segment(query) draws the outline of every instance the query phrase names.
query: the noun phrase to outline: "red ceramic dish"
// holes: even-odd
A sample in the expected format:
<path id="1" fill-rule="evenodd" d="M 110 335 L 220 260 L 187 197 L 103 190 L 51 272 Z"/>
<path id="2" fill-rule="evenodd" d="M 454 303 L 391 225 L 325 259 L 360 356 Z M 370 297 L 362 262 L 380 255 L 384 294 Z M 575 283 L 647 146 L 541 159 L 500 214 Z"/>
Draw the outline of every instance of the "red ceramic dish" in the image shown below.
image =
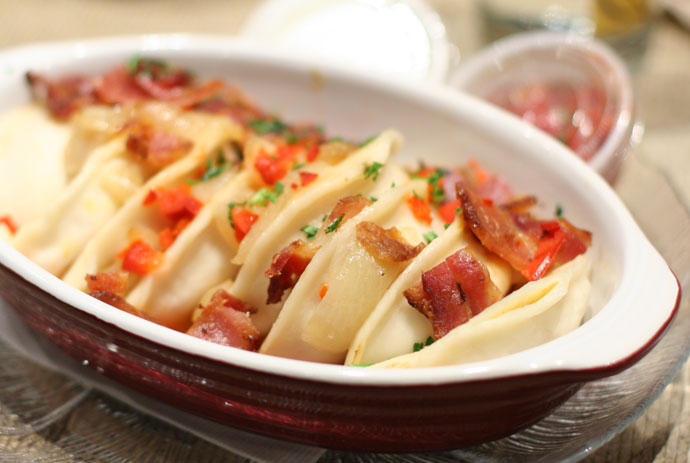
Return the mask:
<path id="1" fill-rule="evenodd" d="M 440 89 L 422 89 L 404 84 L 395 84 L 289 59 L 224 39 L 181 36 L 151 36 L 38 46 L 12 50 L 0 55 L 0 63 L 14 71 L 0 78 L 2 110 L 29 100 L 21 78 L 27 69 L 59 73 L 68 70 L 93 73 L 138 52 L 152 53 L 208 75 L 222 76 L 242 87 L 264 107 L 275 110 L 287 118 L 320 121 L 336 133 L 361 137 L 390 126 L 398 128 L 408 137 L 403 155 L 409 162 L 421 157 L 455 163 L 468 156 L 478 157 L 490 169 L 510 179 L 517 191 L 529 191 L 546 200 L 545 209 L 561 205 L 572 218 L 593 232 L 593 294 L 586 322 L 574 332 L 544 345 L 495 360 L 459 366 L 391 371 L 317 364 L 262 355 L 212 344 L 162 327 L 110 307 L 66 285 L 32 263 L 5 244 L 0 242 L 0 293 L 30 326 L 70 355 L 116 381 L 159 400 L 228 425 L 279 438 L 337 449 L 403 452 L 454 448 L 506 436 L 537 421 L 576 392 L 584 382 L 620 372 L 642 358 L 661 337 L 678 308 L 678 282 L 609 187 L 568 150 L 539 132 L 476 99 Z"/>

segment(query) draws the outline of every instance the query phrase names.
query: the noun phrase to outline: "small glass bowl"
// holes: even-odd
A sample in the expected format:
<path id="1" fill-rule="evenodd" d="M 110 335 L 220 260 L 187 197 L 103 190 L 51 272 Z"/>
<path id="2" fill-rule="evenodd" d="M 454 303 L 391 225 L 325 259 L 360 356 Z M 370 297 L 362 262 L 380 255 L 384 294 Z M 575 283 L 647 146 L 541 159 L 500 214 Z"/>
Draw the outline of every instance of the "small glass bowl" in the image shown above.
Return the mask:
<path id="1" fill-rule="evenodd" d="M 609 47 L 594 39 L 573 34 L 549 32 L 531 32 L 514 35 L 496 42 L 461 64 L 451 75 L 449 81 L 451 86 L 492 102 L 512 112 L 558 138 L 610 182 L 614 181 L 625 157 L 633 143 L 634 115 L 634 101 L 631 77 L 624 63 Z"/>

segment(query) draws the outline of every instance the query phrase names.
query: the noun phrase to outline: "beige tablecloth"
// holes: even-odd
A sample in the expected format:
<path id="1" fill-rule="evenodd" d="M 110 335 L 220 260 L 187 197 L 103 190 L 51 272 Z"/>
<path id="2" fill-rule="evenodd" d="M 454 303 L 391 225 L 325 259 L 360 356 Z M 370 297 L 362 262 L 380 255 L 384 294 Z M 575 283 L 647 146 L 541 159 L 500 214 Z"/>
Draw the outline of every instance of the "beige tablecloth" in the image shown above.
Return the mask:
<path id="1" fill-rule="evenodd" d="M 140 33 L 171 32 L 190 32 L 234 35 L 258 2 L 247 0 L 0 0 L 0 48 L 38 41 Z M 686 211 L 690 210 L 690 32 L 669 16 L 661 15 L 652 33 L 647 52 L 635 78 L 640 115 L 645 127 L 645 134 L 629 162 L 633 169 L 636 164 L 647 166 L 664 176 L 680 199 L 684 202 Z M 679 463 L 690 462 L 690 365 L 686 365 L 654 404 L 638 419 L 623 432 L 587 459 L 592 462 L 636 462 Z M 435 0 L 429 2 L 441 15 L 447 27 L 449 38 L 457 47 L 460 60 L 482 46 L 482 32 L 474 3 L 470 0 Z M 189 458 L 193 454 L 197 461 L 236 461 L 224 451 L 192 437 L 181 437 L 172 430 L 175 439 L 187 439 L 182 454 L 168 454 L 170 461 Z M 17 438 L 5 437 L 0 438 L 0 449 L 16 449 L 22 446 L 46 445 L 46 435 Z M 636 186 L 624 169 L 617 188 L 623 197 L 634 202 Z M 686 220 L 680 246 L 688 248 L 690 231 Z M 80 406 L 79 413 L 88 415 L 90 404 Z M 48 439 L 59 440 L 59 435 L 50 434 Z"/>

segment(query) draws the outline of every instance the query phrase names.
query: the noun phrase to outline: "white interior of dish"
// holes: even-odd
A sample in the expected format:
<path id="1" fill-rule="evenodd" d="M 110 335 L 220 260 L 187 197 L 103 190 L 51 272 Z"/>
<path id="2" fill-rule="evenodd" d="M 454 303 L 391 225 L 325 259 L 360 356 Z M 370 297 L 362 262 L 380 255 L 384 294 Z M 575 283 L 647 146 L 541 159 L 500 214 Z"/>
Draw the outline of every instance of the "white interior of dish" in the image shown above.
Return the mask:
<path id="1" fill-rule="evenodd" d="M 617 121 L 606 139 L 588 162 L 599 173 L 608 177 L 618 164 L 616 157 L 624 155 L 630 143 L 634 114 L 633 90 L 630 76 L 624 63 L 611 49 L 599 42 L 589 38 L 571 34 L 548 32 L 531 32 L 506 38 L 491 45 L 461 64 L 450 76 L 449 84 L 454 87 L 485 98 L 497 88 L 508 83 L 547 81 L 577 84 L 590 83 L 601 90 L 607 97 L 605 112 Z"/>
<path id="2" fill-rule="evenodd" d="M 587 321 L 572 333 L 541 346 L 509 356 L 480 363 L 420 370 L 380 370 L 317 364 L 262 355 L 221 346 L 182 334 L 118 311 L 70 287 L 32 263 L 5 244 L 0 242 L 0 261 L 31 282 L 81 310 L 142 337 L 189 352 L 233 364 L 292 377 L 327 382 L 386 385 L 443 383 L 554 370 L 602 368 L 620 361 L 643 347 L 670 318 L 676 303 L 678 285 L 666 264 L 645 238 L 617 196 L 602 179 L 561 144 L 506 113 L 472 97 L 451 90 L 389 81 L 314 65 L 225 38 L 176 35 L 120 38 L 24 47 L 0 54 L 0 112 L 29 101 L 23 75 L 28 69 L 57 74 L 69 71 L 97 73 L 127 59 L 133 52 L 163 58 L 196 71 L 201 76 L 223 77 L 239 86 L 261 106 L 291 121 L 314 121 L 324 125 L 329 133 L 361 140 L 391 126 L 403 132 L 406 142 L 397 159 L 414 164 L 418 160 L 454 164 L 475 156 L 490 170 L 505 176 L 517 192 L 537 194 L 545 211 L 552 211 L 559 203 L 570 221 L 593 232 L 593 290 Z"/>

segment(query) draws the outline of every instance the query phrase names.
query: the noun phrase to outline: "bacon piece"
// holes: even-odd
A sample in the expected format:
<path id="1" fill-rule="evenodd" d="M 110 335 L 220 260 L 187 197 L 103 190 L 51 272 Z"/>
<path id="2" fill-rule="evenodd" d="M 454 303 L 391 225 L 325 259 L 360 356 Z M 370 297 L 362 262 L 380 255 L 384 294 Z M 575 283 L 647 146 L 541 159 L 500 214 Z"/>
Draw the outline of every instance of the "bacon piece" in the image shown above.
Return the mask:
<path id="1" fill-rule="evenodd" d="M 574 226 L 564 219 L 556 221 L 543 221 L 539 225 L 544 234 L 539 241 L 539 245 L 534 259 L 521 269 L 522 276 L 530 280 L 536 280 L 540 278 L 551 268 L 557 267 L 571 260 L 578 255 L 585 252 L 591 243 L 591 233 Z"/>
<path id="2" fill-rule="evenodd" d="M 12 235 L 16 234 L 19 228 L 18 226 L 11 216 L 7 215 L 0 217 L 0 224 L 4 224 L 9 230 Z"/>
<path id="3" fill-rule="evenodd" d="M 393 227 L 389 229 L 385 229 L 374 223 L 366 221 L 357 224 L 356 229 L 356 235 L 359 242 L 371 255 L 380 260 L 391 262 L 404 262 L 416 256 L 424 249 L 425 245 L 420 243 L 413 247 L 405 239 L 397 228 Z"/>
<path id="4" fill-rule="evenodd" d="M 488 203 L 464 183 L 457 183 L 457 193 L 462 205 L 463 215 L 471 231 L 487 249 L 501 257 L 516 269 L 520 270 L 532 260 L 536 254 L 539 240 L 534 236 L 523 231 L 514 223 L 509 213 L 501 208 Z"/>
<path id="5" fill-rule="evenodd" d="M 512 213 L 517 213 L 524 214 L 528 212 L 533 206 L 537 204 L 537 198 L 530 195 L 515 199 L 500 205 L 503 209 Z"/>
<path id="6" fill-rule="evenodd" d="M 229 294 L 225 290 L 219 289 L 213 295 L 210 301 L 202 309 L 202 313 L 188 330 L 187 334 L 215 343 L 247 350 L 256 351 L 259 345 L 260 333 L 254 325 L 248 314 L 256 311 L 251 306 Z"/>
<path id="7" fill-rule="evenodd" d="M 107 291 L 95 291 L 88 294 L 97 299 L 118 309 L 150 321 L 153 321 L 147 314 L 141 311 L 130 304 L 121 296 Z"/>
<path id="8" fill-rule="evenodd" d="M 136 240 L 118 254 L 118 258 L 122 259 L 122 268 L 123 270 L 143 276 L 148 274 L 160 266 L 163 262 L 164 254 L 154 249 L 144 241 L 140 240 Z"/>
<path id="9" fill-rule="evenodd" d="M 44 76 L 30 72 L 26 72 L 26 79 L 30 86 L 34 97 L 38 102 L 46 106 L 55 119 L 66 120 L 75 112 L 86 105 L 97 103 L 95 89 L 92 80 L 76 75 L 69 75 L 53 80 L 48 79 Z"/>
<path id="10" fill-rule="evenodd" d="M 469 304 L 473 316 L 478 314 L 486 308 L 500 299 L 502 295 L 500 291 L 491 280 L 488 270 L 485 265 L 478 260 L 468 248 L 464 248 L 449 256 L 445 261 L 454 277 L 455 281 L 459 284 Z"/>
<path id="11" fill-rule="evenodd" d="M 96 274 L 87 274 L 85 278 L 89 292 L 108 292 L 114 294 L 124 294 L 127 288 L 128 275 L 123 272 L 100 272 Z"/>
<path id="12" fill-rule="evenodd" d="M 468 248 L 464 248 L 449 256 L 445 260 L 428 271 L 422 273 L 421 281 L 403 292 L 409 304 L 429 319 L 434 331 L 434 340 L 440 338 L 456 327 L 468 321 L 487 307 L 501 298 L 501 293 L 491 280 L 487 268 L 479 261 L 475 257 Z"/>
<path id="13" fill-rule="evenodd" d="M 191 141 L 155 127 L 149 124 L 141 123 L 136 123 L 131 127 L 126 144 L 128 150 L 154 166 L 154 167 L 161 168 L 179 159 L 188 153 L 193 145 Z"/>
<path id="14" fill-rule="evenodd" d="M 446 262 L 442 262 L 428 271 L 422 273 L 422 283 L 424 291 L 429 297 L 432 310 L 431 314 L 426 314 L 432 323 L 435 339 L 439 339 L 456 327 L 467 322 L 472 315 L 469 305 L 465 302 L 465 297 Z"/>
<path id="15" fill-rule="evenodd" d="M 326 228 L 334 223 L 340 217 L 342 217 L 339 224 L 340 227 L 348 220 L 358 214 L 368 205 L 372 204 L 371 200 L 362 196 L 357 195 L 355 196 L 349 196 L 339 199 L 333 209 L 325 221 L 324 225 Z"/>
<path id="16" fill-rule="evenodd" d="M 281 300 L 285 291 L 294 287 L 297 282 L 311 260 L 320 247 L 312 245 L 301 240 L 296 240 L 291 243 L 273 256 L 271 265 L 265 272 L 266 277 L 270 279 L 268 289 L 267 304 L 277 303 Z"/>
<path id="17" fill-rule="evenodd" d="M 262 111 L 238 89 L 226 84 L 223 88 L 210 97 L 195 104 L 194 109 L 200 111 L 225 115 L 237 122 L 245 126 L 252 120 L 264 117 Z"/>
<path id="18" fill-rule="evenodd" d="M 96 80 L 95 93 L 100 102 L 106 104 L 111 105 L 132 103 L 151 99 L 148 93 L 137 84 L 133 75 L 129 72 L 125 66 L 118 66 Z"/>
<path id="19" fill-rule="evenodd" d="M 480 196 L 500 205 L 512 200 L 513 196 L 512 190 L 509 184 L 502 178 L 487 171 L 475 160 L 472 159 L 467 162 L 467 167 L 460 169 L 462 180 Z M 453 185 L 455 187 L 458 182 L 457 179 Z"/>

